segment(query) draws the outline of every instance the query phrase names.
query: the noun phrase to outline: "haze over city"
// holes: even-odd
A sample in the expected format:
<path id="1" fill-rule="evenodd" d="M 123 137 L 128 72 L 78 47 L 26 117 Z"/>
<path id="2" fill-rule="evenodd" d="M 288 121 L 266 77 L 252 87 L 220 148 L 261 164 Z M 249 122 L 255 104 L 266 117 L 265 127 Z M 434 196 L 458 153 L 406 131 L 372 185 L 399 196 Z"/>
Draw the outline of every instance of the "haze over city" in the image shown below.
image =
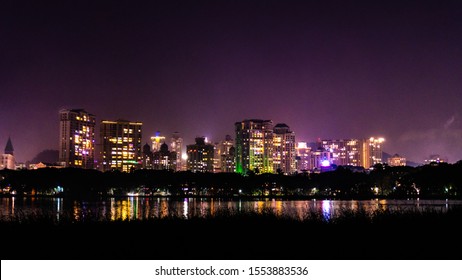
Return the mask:
<path id="1" fill-rule="evenodd" d="M 82 108 L 96 116 L 97 121 L 123 119 L 143 122 L 143 143 L 158 131 L 168 137 L 177 130 L 183 136 L 185 144 L 194 143 L 195 136 L 205 136 L 214 141 L 222 140 L 228 134 L 234 137 L 234 123 L 249 118 L 271 119 L 275 123 L 285 123 L 295 132 L 297 141 L 313 142 L 317 139 L 335 139 L 385 137 L 384 151 L 391 154 L 398 153 L 411 161 L 422 162 L 431 154 L 439 154 L 452 163 L 462 159 L 462 9 L 461 1 L 261 1 L 143 1 L 138 3 L 102 1 L 57 2 L 17 1 L 1 4 L 0 11 L 0 149 L 11 136 L 17 161 L 28 161 L 44 149 L 58 149 L 59 127 L 59 109 Z"/>

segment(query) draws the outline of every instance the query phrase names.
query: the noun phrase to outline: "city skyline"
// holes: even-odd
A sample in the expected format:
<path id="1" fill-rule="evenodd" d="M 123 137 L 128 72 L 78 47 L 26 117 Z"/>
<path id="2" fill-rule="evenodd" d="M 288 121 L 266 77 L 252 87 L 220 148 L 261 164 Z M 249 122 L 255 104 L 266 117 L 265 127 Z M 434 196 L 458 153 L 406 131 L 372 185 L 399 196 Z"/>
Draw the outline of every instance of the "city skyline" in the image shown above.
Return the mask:
<path id="1" fill-rule="evenodd" d="M 457 1 L 388 1 L 384 3 L 368 3 L 364 1 L 319 3 L 308 1 L 255 1 L 142 2 L 137 5 L 102 1 L 98 3 L 75 2 L 72 7 L 65 3 L 3 3 L 0 15 L 1 64 L 0 69 L 0 144 L 5 145 L 9 136 L 14 144 L 16 161 L 26 162 L 45 149 L 58 150 L 59 124 L 58 112 L 62 109 L 82 108 L 96 116 L 98 127 L 101 120 L 124 119 L 143 122 L 143 146 L 158 131 L 168 138 L 175 132 L 179 132 L 185 146 L 194 143 L 195 136 L 203 136 L 218 142 L 228 134 L 234 136 L 233 123 L 245 119 L 269 119 L 277 123 L 286 123 L 295 132 L 297 141 L 314 142 L 318 139 L 348 139 L 380 136 L 386 139 L 384 151 L 422 164 L 430 154 L 439 154 L 452 163 L 462 159 L 462 67 L 462 4 Z"/>

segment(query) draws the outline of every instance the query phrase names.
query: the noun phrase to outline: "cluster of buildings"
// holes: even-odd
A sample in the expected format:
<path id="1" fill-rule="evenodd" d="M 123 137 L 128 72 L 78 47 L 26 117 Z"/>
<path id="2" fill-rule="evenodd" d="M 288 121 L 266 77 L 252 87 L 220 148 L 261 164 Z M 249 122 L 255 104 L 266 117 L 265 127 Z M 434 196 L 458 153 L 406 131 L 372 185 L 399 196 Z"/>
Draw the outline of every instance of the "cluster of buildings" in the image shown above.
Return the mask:
<path id="1" fill-rule="evenodd" d="M 368 168 L 383 161 L 383 138 L 324 140 L 319 140 L 313 143 L 297 142 L 295 133 L 284 123 L 275 124 L 270 120 L 248 119 L 235 123 L 235 138 L 227 134 L 222 141 L 211 142 L 204 137 L 196 137 L 195 143 L 184 145 L 183 139 L 177 131 L 167 138 L 158 132 L 150 138 L 150 143 L 142 144 L 142 122 L 123 120 L 102 120 L 99 124 L 99 139 L 95 139 L 96 117 L 82 109 L 64 109 L 59 112 L 59 167 L 75 167 L 87 169 L 98 169 L 102 171 L 118 170 L 124 172 L 129 172 L 136 169 L 144 169 L 204 172 L 234 172 L 245 174 L 250 172 L 292 174 L 299 172 L 319 172 L 331 170 L 333 166 L 348 166 L 362 168 Z M 14 169 L 14 160 L 12 144 L 9 138 L 1 163 L 0 169 L 5 168 Z M 407 164 L 405 159 L 396 155 L 388 160 L 388 164 L 394 166 Z"/>

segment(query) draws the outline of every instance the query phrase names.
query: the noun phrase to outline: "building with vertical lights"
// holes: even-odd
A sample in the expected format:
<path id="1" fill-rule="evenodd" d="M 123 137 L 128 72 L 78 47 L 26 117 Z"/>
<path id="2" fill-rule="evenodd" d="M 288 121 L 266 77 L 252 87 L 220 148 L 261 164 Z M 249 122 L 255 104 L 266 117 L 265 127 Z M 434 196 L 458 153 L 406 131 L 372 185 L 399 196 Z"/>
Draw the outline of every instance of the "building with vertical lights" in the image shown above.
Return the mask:
<path id="1" fill-rule="evenodd" d="M 175 171 L 177 167 L 177 153 L 172 151 L 169 151 L 169 146 L 165 143 L 161 144 L 159 151 L 153 152 L 153 169 L 158 170 L 173 170 Z"/>
<path id="2" fill-rule="evenodd" d="M 95 129 L 95 116 L 82 109 L 64 109 L 59 111 L 60 121 L 59 160 L 64 167 L 75 167 L 87 169 L 94 169 L 95 137 L 94 131 Z"/>
<path id="3" fill-rule="evenodd" d="M 0 155 L 0 170 L 5 169 L 9 169 L 14 170 L 16 165 L 15 162 L 14 153 L 14 149 L 11 140 L 10 136 L 7 141 L 7 143 L 4 150 L 4 153 Z"/>
<path id="4" fill-rule="evenodd" d="M 397 154 L 394 154 L 392 157 L 388 158 L 387 162 L 389 166 L 406 166 L 406 158 L 402 157 Z"/>
<path id="5" fill-rule="evenodd" d="M 235 122 L 235 130 L 236 136 L 235 143 L 235 156 L 236 172 L 242 174 L 247 174 L 248 171 L 259 173 L 273 173 L 273 123 L 271 120 L 247 119 L 240 122 Z"/>
<path id="6" fill-rule="evenodd" d="M 205 142 L 205 137 L 196 137 L 195 140 L 196 143 L 191 145 L 187 145 L 187 170 L 194 172 L 213 172 L 214 168 L 214 146 Z"/>
<path id="7" fill-rule="evenodd" d="M 362 166 L 367 169 L 375 165 L 376 164 L 382 164 L 383 162 L 383 144 L 385 140 L 384 138 L 377 138 L 371 137 L 371 138 L 363 140 L 362 147 L 362 156 L 361 154 L 362 162 Z"/>
<path id="8" fill-rule="evenodd" d="M 153 136 L 151 137 L 152 149 L 151 148 L 152 152 L 154 152 L 159 151 L 161 146 L 165 141 L 165 136 L 161 136 L 160 131 L 156 131 L 155 136 Z"/>
<path id="9" fill-rule="evenodd" d="M 141 168 L 143 163 L 141 147 L 142 133 L 142 122 L 132 122 L 125 120 L 119 120 L 115 121 L 103 120 L 100 125 L 101 161 L 101 167 L 102 171 L 118 170 L 124 172 L 129 172 L 133 170 Z"/>
<path id="10" fill-rule="evenodd" d="M 176 167 L 173 169 L 176 171 L 182 171 L 184 166 L 182 157 L 183 153 L 183 139 L 178 132 L 174 132 L 170 140 L 170 151 L 176 153 Z"/>
<path id="11" fill-rule="evenodd" d="M 281 123 L 275 125 L 273 129 L 273 171 L 281 172 L 286 175 L 296 173 L 296 165 L 295 138 L 295 134 L 285 123 Z"/>

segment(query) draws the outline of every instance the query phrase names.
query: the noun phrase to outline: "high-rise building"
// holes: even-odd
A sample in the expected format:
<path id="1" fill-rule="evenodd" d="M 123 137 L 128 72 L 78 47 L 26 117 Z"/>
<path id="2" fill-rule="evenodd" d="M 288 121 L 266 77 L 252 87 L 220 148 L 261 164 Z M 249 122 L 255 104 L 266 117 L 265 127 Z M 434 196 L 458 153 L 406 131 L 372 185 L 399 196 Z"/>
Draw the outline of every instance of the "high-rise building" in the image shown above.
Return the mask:
<path id="1" fill-rule="evenodd" d="M 95 116 L 82 109 L 64 109 L 59 111 L 60 119 L 60 131 L 59 154 L 59 162 L 65 167 L 77 167 L 87 169 L 94 169 L 95 136 L 94 132 L 95 126 Z"/>
<path id="2" fill-rule="evenodd" d="M 11 140 L 10 136 L 7 141 L 7 143 L 4 150 L 4 153 L 0 155 L 0 170 L 3 169 L 9 169 L 13 170 L 15 169 L 15 165 L 14 150 Z"/>
<path id="3" fill-rule="evenodd" d="M 319 146 L 325 150 L 330 152 L 332 157 L 331 159 L 333 164 L 340 166 L 361 166 L 361 157 L 362 141 L 355 139 L 341 139 L 337 140 L 322 140 Z"/>
<path id="4" fill-rule="evenodd" d="M 240 122 L 235 123 L 236 140 L 235 151 L 235 156 L 236 172 L 243 174 L 246 174 L 249 170 L 258 173 L 273 173 L 273 123 L 271 120 L 247 119 Z"/>
<path id="5" fill-rule="evenodd" d="M 311 147 L 308 146 L 306 142 L 298 142 L 297 145 L 296 149 L 297 159 L 297 171 L 302 173 L 303 172 L 310 171 L 312 168 L 310 164 L 311 160 Z"/>
<path id="6" fill-rule="evenodd" d="M 376 164 L 382 164 L 383 162 L 382 158 L 383 154 L 383 144 L 385 140 L 384 138 L 376 138 L 372 137 L 364 140 L 362 144 L 362 166 L 367 169 L 375 165 Z"/>
<path id="7" fill-rule="evenodd" d="M 195 140 L 196 143 L 191 145 L 187 145 L 187 169 L 193 172 L 213 172 L 214 164 L 214 145 L 205 143 L 205 137 L 196 137 Z"/>
<path id="8" fill-rule="evenodd" d="M 142 168 L 147 169 L 153 169 L 153 154 L 151 150 L 151 146 L 147 143 L 143 146 L 142 154 L 143 160 Z"/>
<path id="9" fill-rule="evenodd" d="M 160 150 L 153 153 L 153 169 L 158 170 L 175 170 L 177 167 L 177 154 L 178 153 L 169 151 L 168 144 L 164 143 L 160 146 Z"/>
<path id="10" fill-rule="evenodd" d="M 115 121 L 103 120 L 100 127 L 100 131 L 102 162 L 102 171 L 117 170 L 124 172 L 129 172 L 135 169 L 141 168 L 143 163 L 141 150 L 142 128 L 142 122 L 132 122 L 125 120 L 119 120 Z"/>
<path id="11" fill-rule="evenodd" d="M 214 172 L 235 172 L 235 166 L 234 162 L 235 158 L 234 151 L 235 151 L 234 146 L 234 142 L 230 135 L 226 135 L 224 140 L 219 142 L 215 143 L 214 164 Z"/>
<path id="12" fill-rule="evenodd" d="M 171 152 L 175 152 L 176 154 L 176 165 L 174 169 L 176 171 L 182 171 L 183 163 L 182 157 L 183 153 L 183 139 L 180 135 L 179 132 L 174 132 L 171 138 L 170 144 L 170 148 Z"/>
<path id="13" fill-rule="evenodd" d="M 286 174 L 292 174 L 296 172 L 296 164 L 295 160 L 296 156 L 295 147 L 295 134 L 285 123 L 275 124 L 273 131 L 273 171 L 277 171 Z"/>
<path id="14" fill-rule="evenodd" d="M 165 136 L 161 136 L 160 131 L 156 131 L 155 136 L 153 136 L 151 137 L 152 147 L 152 152 L 154 152 L 159 151 L 161 146 L 165 141 Z"/>
<path id="15" fill-rule="evenodd" d="M 397 154 L 394 154 L 392 157 L 388 158 L 388 165 L 391 166 L 406 166 L 406 158 L 402 157 Z"/>

